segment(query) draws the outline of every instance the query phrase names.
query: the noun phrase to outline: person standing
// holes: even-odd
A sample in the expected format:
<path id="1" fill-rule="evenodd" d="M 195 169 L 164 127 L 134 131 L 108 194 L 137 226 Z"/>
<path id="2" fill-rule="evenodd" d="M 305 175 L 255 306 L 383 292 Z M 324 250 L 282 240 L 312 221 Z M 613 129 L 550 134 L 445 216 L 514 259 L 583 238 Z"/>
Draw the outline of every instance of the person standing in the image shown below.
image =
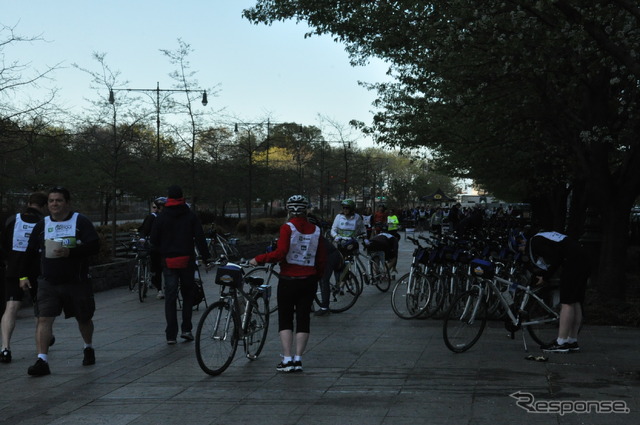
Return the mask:
<path id="1" fill-rule="evenodd" d="M 177 297 L 179 289 L 182 296 L 182 311 L 181 338 L 188 342 L 195 340 L 192 333 L 192 317 L 194 298 L 196 287 L 194 275 L 196 271 L 196 245 L 203 262 L 207 263 L 210 256 L 202 226 L 197 216 L 186 203 L 182 189 L 178 186 L 170 186 L 167 193 L 167 200 L 162 213 L 157 216 L 151 229 L 150 240 L 152 250 L 157 250 L 162 260 L 165 285 L 165 312 L 166 326 L 165 333 L 167 344 L 172 345 L 177 343 L 178 328 L 177 311 Z"/>
<path id="2" fill-rule="evenodd" d="M 372 235 L 378 234 L 382 232 L 386 229 L 387 221 L 387 217 L 388 215 L 386 211 L 386 207 L 382 204 L 378 206 L 376 211 L 373 216 L 373 230 Z"/>
<path id="3" fill-rule="evenodd" d="M 391 209 L 390 208 L 387 218 L 387 230 L 388 232 L 399 240 L 400 236 L 398 232 L 400 226 L 400 222 L 397 215 L 396 216 L 395 210 Z"/>
<path id="4" fill-rule="evenodd" d="M 8 364 L 12 360 L 10 343 L 12 334 L 15 328 L 15 324 L 18 311 L 21 306 L 25 293 L 20 286 L 19 280 L 20 276 L 20 268 L 23 261 L 29 238 L 35 226 L 45 215 L 47 203 L 47 194 L 40 192 L 34 192 L 29 197 L 26 210 L 8 218 L 2 236 L 2 249 L 6 263 L 5 286 L 5 294 L 6 307 L 1 320 L 2 342 L 2 351 L 0 351 L 0 362 Z M 30 291 L 31 298 L 34 304 L 34 311 L 37 316 L 36 292 L 37 288 L 37 270 L 34 270 L 29 276 L 30 281 L 34 283 Z"/>
<path id="5" fill-rule="evenodd" d="M 344 199 L 341 203 L 343 209 L 341 213 L 337 214 L 334 219 L 330 233 L 336 243 L 343 239 L 348 239 L 355 238 L 359 236 L 366 236 L 366 231 L 362 217 L 355 212 L 355 202 L 350 199 Z"/>
<path id="6" fill-rule="evenodd" d="M 67 189 L 58 186 L 51 189 L 48 194 L 48 207 L 50 215 L 36 224 L 29 238 L 24 261 L 21 267 L 20 287 L 24 290 L 35 287 L 30 277 L 40 261 L 40 272 L 37 282 L 37 311 L 36 344 L 38 355 L 36 363 L 28 368 L 28 374 L 32 376 L 42 376 L 50 374 L 48 358 L 48 349 L 51 341 L 54 321 L 64 310 L 65 318 L 75 317 L 84 343 L 83 360 L 82 364 L 86 366 L 95 364 L 95 353 L 92 343 L 94 325 L 92 320 L 95 310 L 95 303 L 92 285 L 89 276 L 89 258 L 99 253 L 99 237 L 92 222 L 87 217 L 71 210 L 71 195 Z"/>
<path id="7" fill-rule="evenodd" d="M 157 291 L 157 299 L 164 299 L 164 293 L 162 289 L 162 260 L 159 252 L 155 250 L 151 250 L 149 253 L 151 277 L 151 282 Z M 151 211 L 145 218 L 142 224 L 138 230 L 140 237 L 148 242 L 151 231 L 155 219 L 162 210 L 167 200 L 167 197 L 158 197 L 152 202 Z"/>
<path id="8" fill-rule="evenodd" d="M 576 352 L 580 350 L 578 343 L 578 335 L 582 322 L 582 307 L 585 297 L 587 283 L 590 273 L 588 257 L 579 242 L 573 238 L 557 232 L 539 232 L 528 240 L 528 253 L 531 260 L 531 265 L 537 270 L 533 273 L 538 277 L 538 284 L 548 281 L 554 274 L 559 273 L 560 281 L 560 300 L 561 306 L 557 339 L 539 347 L 544 351 L 561 353 Z"/>
<path id="9" fill-rule="evenodd" d="M 325 272 L 327 251 L 319 227 L 309 222 L 306 216 L 308 200 L 303 195 L 293 195 L 287 200 L 286 207 L 291 219 L 280 227 L 277 246 L 274 251 L 257 256 L 248 262 L 253 265 L 268 263 L 279 263 L 281 271 L 277 290 L 279 334 L 283 352 L 283 359 L 275 368 L 281 372 L 302 372 L 302 358 L 310 336 L 310 316 L 312 304 L 318 287 L 318 281 Z M 294 317 L 295 319 L 295 340 L 294 337 Z"/>

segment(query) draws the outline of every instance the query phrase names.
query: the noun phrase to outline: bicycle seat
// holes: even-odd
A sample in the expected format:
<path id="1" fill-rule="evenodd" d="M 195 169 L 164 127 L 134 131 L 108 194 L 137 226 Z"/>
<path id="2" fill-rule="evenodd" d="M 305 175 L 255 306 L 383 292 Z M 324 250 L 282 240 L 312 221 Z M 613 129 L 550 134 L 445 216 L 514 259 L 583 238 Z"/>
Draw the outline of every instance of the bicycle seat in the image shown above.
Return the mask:
<path id="1" fill-rule="evenodd" d="M 252 276 L 245 276 L 244 278 L 245 282 L 251 286 L 255 286 L 254 287 L 262 285 L 264 283 L 264 279 L 260 277 Z"/>

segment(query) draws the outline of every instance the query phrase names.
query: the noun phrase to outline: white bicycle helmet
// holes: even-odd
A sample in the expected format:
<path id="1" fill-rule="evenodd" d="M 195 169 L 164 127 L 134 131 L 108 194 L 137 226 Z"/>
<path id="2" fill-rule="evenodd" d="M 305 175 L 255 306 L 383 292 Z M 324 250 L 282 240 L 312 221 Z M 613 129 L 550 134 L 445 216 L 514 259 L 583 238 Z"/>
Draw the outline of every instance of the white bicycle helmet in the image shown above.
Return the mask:
<path id="1" fill-rule="evenodd" d="M 286 205 L 287 210 L 291 213 L 297 214 L 301 214 L 307 211 L 308 205 L 308 200 L 302 195 L 293 195 L 287 200 Z"/>

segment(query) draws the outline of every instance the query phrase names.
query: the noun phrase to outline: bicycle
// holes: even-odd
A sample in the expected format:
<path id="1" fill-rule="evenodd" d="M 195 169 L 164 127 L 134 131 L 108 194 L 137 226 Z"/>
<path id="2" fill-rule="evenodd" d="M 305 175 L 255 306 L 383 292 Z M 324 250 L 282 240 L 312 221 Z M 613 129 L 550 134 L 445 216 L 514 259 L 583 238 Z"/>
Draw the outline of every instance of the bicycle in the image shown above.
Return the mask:
<path id="1" fill-rule="evenodd" d="M 133 272 L 129 284 L 129 290 L 138 293 L 139 302 L 143 302 L 146 297 L 148 289 L 151 284 L 150 259 L 150 249 L 149 244 L 145 239 L 139 238 L 136 233 L 133 237 L 131 244 L 131 248 L 135 253 L 135 260 Z"/>
<path id="2" fill-rule="evenodd" d="M 505 325 L 513 340 L 515 331 L 525 328 L 534 341 L 541 345 L 547 343 L 556 336 L 559 322 L 559 314 L 554 307 L 550 307 L 542 298 L 545 292 L 544 287 L 531 288 L 530 285 L 524 285 L 504 279 L 495 275 L 493 262 L 474 259 L 471 263 L 473 272 L 476 277 L 476 281 L 469 289 L 458 296 L 452 303 L 444 318 L 443 327 L 443 336 L 445 344 L 450 350 L 456 353 L 461 353 L 468 350 L 478 341 L 486 326 L 488 318 L 487 301 L 489 296 L 496 296 L 506 313 Z M 526 352 L 527 345 L 523 332 L 523 343 Z M 497 285 L 502 285 L 506 288 L 502 293 Z"/>
<path id="3" fill-rule="evenodd" d="M 274 263 L 270 263 L 263 266 L 258 266 L 252 269 L 246 273 L 245 277 L 259 278 L 263 280 L 265 284 L 269 285 L 271 287 L 276 287 L 278 281 L 280 277 L 279 271 L 275 269 L 280 267 Z M 274 297 L 269 304 L 269 314 L 273 313 L 278 310 L 277 298 L 278 297 Z"/>
<path id="4" fill-rule="evenodd" d="M 371 251 L 365 247 L 365 252 L 359 252 L 355 257 L 355 261 L 356 269 L 360 278 L 361 285 L 359 286 L 361 293 L 364 288 L 364 285 L 374 285 L 382 292 L 386 292 L 390 289 L 391 283 L 391 273 L 385 259 L 385 255 L 383 251 Z"/>
<path id="5" fill-rule="evenodd" d="M 247 272 L 245 276 L 263 278 L 264 283 L 275 288 L 280 277 L 279 272 L 276 267 L 279 269 L 279 265 L 275 263 L 269 263 L 262 266 L 255 267 Z M 270 302 L 270 307 L 269 312 L 273 313 L 278 310 L 277 297 L 274 297 Z M 266 251 L 270 252 L 275 249 L 277 242 L 277 238 L 267 247 Z"/>
<path id="6" fill-rule="evenodd" d="M 241 257 L 240 253 L 236 245 L 237 239 L 229 237 L 232 235 L 229 233 L 222 235 L 215 230 L 212 230 L 207 233 L 207 242 L 209 251 L 213 258 L 217 258 L 223 256 L 231 261 L 238 261 Z"/>
<path id="7" fill-rule="evenodd" d="M 265 284 L 261 278 L 249 277 L 243 274 L 242 268 L 249 264 L 240 265 L 228 263 L 218 267 L 215 282 L 221 287 L 220 299 L 208 307 L 203 313 L 198 323 L 195 340 L 196 357 L 200 368 L 209 375 L 219 375 L 227 369 L 233 360 L 239 343 L 243 344 L 246 357 L 250 360 L 256 360 L 264 347 L 269 326 L 269 300 L 271 292 L 271 287 Z M 245 292 L 243 288 L 246 283 L 249 287 L 249 291 Z"/>

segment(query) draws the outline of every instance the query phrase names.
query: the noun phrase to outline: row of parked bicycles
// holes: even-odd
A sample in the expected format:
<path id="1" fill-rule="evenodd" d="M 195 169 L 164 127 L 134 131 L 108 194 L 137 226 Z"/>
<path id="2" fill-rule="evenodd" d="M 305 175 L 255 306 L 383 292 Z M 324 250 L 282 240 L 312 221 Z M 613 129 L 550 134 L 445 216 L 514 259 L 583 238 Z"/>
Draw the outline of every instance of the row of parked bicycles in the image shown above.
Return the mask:
<path id="1" fill-rule="evenodd" d="M 523 240 L 519 231 L 513 230 L 485 233 L 465 238 L 451 236 L 407 238 L 415 245 L 410 271 L 396 281 L 392 291 L 391 306 L 396 315 L 402 319 L 434 318 L 443 320 L 443 336 L 446 346 L 453 352 L 460 353 L 469 349 L 477 342 L 489 322 L 503 322 L 511 337 L 520 329 L 525 329 L 536 343 L 544 345 L 556 337 L 559 318 L 558 288 L 551 286 L 535 286 L 527 264 L 528 258 L 522 247 Z M 527 347 L 523 332 L 523 344 Z"/>

